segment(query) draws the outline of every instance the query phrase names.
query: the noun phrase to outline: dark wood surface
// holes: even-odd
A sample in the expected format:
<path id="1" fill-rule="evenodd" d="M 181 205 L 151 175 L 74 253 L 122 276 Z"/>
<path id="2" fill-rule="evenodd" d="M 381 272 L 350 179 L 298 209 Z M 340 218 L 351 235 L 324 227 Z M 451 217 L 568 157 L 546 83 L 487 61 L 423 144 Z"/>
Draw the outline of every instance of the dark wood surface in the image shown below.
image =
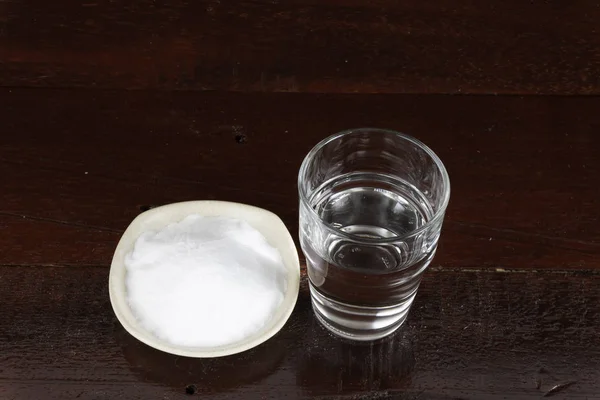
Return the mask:
<path id="1" fill-rule="evenodd" d="M 0 1 L 0 400 L 301 399 L 342 400 L 600 399 L 600 96 L 600 6 L 598 1 L 452 1 L 263 0 L 131 1 Z M 304 265 L 297 307 L 281 332 L 259 347 L 238 355 L 208 361 L 176 357 L 149 348 L 131 337 L 117 321 L 110 306 L 107 284 L 110 262 L 119 237 L 134 217 L 153 206 L 192 199 L 219 199 L 252 204 L 278 213 L 298 242 L 296 175 L 302 158 L 318 140 L 343 129 L 366 126 L 390 128 L 417 136 L 439 153 L 450 173 L 452 193 L 437 255 L 424 279 L 406 324 L 394 337 L 376 343 L 354 344 L 331 337 L 317 322 L 311 310 Z"/>
<path id="2" fill-rule="evenodd" d="M 0 178 L 0 399 L 175 399 L 182 398 L 247 399 L 535 399 L 547 394 L 555 399 L 600 399 L 600 212 L 598 207 L 600 171 L 600 97 L 479 96 L 360 94 L 219 93 L 77 89 L 0 88 Z M 342 129 L 360 126 L 378 126 L 405 131 L 422 139 L 440 155 L 449 169 L 453 190 L 438 254 L 427 273 L 406 326 L 389 341 L 360 346 L 335 339 L 319 326 L 311 311 L 304 272 L 299 300 L 291 319 L 277 336 L 250 352 L 215 360 L 192 360 L 160 353 L 136 341 L 123 330 L 111 310 L 107 289 L 108 268 L 117 241 L 129 222 L 147 207 L 190 199 L 221 199 L 253 204 L 278 213 L 297 240 L 296 172 L 304 155 L 319 139 Z"/>
<path id="3" fill-rule="evenodd" d="M 0 290 L 4 300 L 0 303 L 1 399 L 176 399 L 195 398 L 185 393 L 186 389 L 202 399 L 360 399 L 364 400 L 457 399 L 539 399 L 556 385 L 577 381 L 552 397 L 558 399 L 597 399 L 600 379 L 600 352 L 597 344 L 600 313 L 600 278 L 598 274 L 575 272 L 534 272 L 504 273 L 435 268 L 426 274 L 407 324 L 392 338 L 384 342 L 366 345 L 353 345 L 334 338 L 321 327 L 312 314 L 305 282 L 291 319 L 275 337 L 251 351 L 221 359 L 203 360 L 176 357 L 151 349 L 132 338 L 115 319 L 108 297 L 108 271 L 107 267 L 0 267 Z"/>
<path id="4" fill-rule="evenodd" d="M 598 94 L 600 90 L 600 10 L 597 0 L 547 1 L 498 1 L 446 0 L 423 1 L 293 0 L 253 0 L 231 1 L 223 0 L 171 1 L 135 0 L 124 4 L 110 0 L 74 1 L 17 0 L 0 2 L 0 86 L 198 89 L 310 92 L 465 93 L 507 93 Z"/>
<path id="5" fill-rule="evenodd" d="M 377 126 L 405 131 L 419 137 L 433 148 L 445 162 L 451 177 L 452 193 L 437 263 L 448 267 L 469 268 L 593 269 L 597 266 L 600 249 L 600 180 L 600 100 L 592 97 L 538 97 L 267 94 L 242 94 L 90 91 L 76 90 L 0 89 L 0 116 L 5 134 L 0 141 L 0 174 L 3 178 L 0 211 L 0 221 L 12 234 L 0 236 L 3 265 L 107 265 L 121 232 L 143 207 L 193 199 L 219 199 L 255 204 L 279 214 L 295 235 L 297 228 L 297 171 L 304 155 L 323 137 L 348 127 Z M 75 240 L 82 242 L 80 247 L 63 248 Z"/>

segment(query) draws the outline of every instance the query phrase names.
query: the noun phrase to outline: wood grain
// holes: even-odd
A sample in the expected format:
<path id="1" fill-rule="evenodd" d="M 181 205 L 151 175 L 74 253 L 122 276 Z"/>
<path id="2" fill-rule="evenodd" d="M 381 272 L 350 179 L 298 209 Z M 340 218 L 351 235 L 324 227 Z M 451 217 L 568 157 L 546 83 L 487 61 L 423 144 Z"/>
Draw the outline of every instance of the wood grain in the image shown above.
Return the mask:
<path id="1" fill-rule="evenodd" d="M 296 175 L 302 159 L 312 146 L 327 135 L 349 127 L 372 126 L 386 127 L 411 133 L 430 145 L 443 159 L 451 176 L 452 196 L 435 265 L 460 268 L 596 269 L 600 252 L 600 215 L 598 211 L 600 164 L 600 113 L 600 97 L 531 97 L 356 95 L 176 93 L 33 89 L 8 89 L 0 91 L 0 115 L 6 134 L 0 140 L 0 175 L 3 179 L 0 200 L 0 224 L 9 235 L 0 235 L 0 265 L 108 265 L 120 234 L 143 207 L 193 199 L 216 199 L 244 202 L 266 208 L 280 215 L 294 236 L 297 230 Z"/>
<path id="2" fill-rule="evenodd" d="M 600 391 L 600 350 L 596 344 L 600 320 L 600 236 L 598 204 L 600 97 L 354 95 L 272 94 L 0 88 L 0 118 L 5 133 L 0 137 L 0 302 L 0 398 L 9 400 L 50 399 L 175 399 L 195 396 L 207 399 L 438 400 L 463 399 L 537 399 L 549 392 L 555 399 L 595 399 Z M 221 359 L 197 360 L 169 356 L 144 346 L 124 331 L 111 310 L 107 291 L 108 267 L 119 236 L 134 217 L 150 206 L 192 199 L 221 199 L 253 204 L 277 212 L 296 237 L 297 225 L 296 173 L 303 157 L 317 141 L 341 129 L 375 125 L 412 133 L 431 146 L 444 161 L 450 173 L 453 191 L 438 253 L 423 282 L 406 326 L 390 340 L 368 345 L 357 345 L 332 338 L 313 317 L 304 273 L 297 307 L 283 330 L 268 342 L 246 353 Z"/>
<path id="3" fill-rule="evenodd" d="M 77 87 L 259 91 L 395 93 L 479 93 L 598 94 L 600 90 L 600 37 L 597 30 L 600 11 L 595 0 L 551 2 L 440 0 L 430 2 L 414 1 L 299 0 L 289 1 L 269 0 L 237 1 L 213 0 L 156 2 L 152 0 L 138 0 L 123 4 L 107 0 L 85 2 L 73 1 L 16 0 L 0 3 L 0 86 Z"/>
<path id="4" fill-rule="evenodd" d="M 111 0 L 78 1 L 0 0 L 0 328 L 0 400 L 261 399 L 379 400 L 538 399 L 600 399 L 600 203 L 600 96 L 489 96 L 495 94 L 599 95 L 600 91 L 600 9 L 596 1 L 549 2 L 441 0 L 431 2 L 378 0 L 263 0 L 133 1 L 123 5 Z M 422 283 L 406 325 L 390 339 L 364 345 L 335 339 L 318 324 L 311 310 L 304 265 L 298 303 L 288 323 L 275 337 L 249 352 L 219 359 L 199 360 L 172 356 L 149 348 L 131 337 L 116 320 L 110 305 L 107 286 L 110 261 L 120 235 L 135 216 L 152 206 L 193 199 L 220 199 L 252 204 L 278 213 L 298 243 L 296 175 L 302 159 L 314 144 L 335 131 L 368 125 L 411 133 L 432 147 L 444 161 L 451 176 L 452 194 L 438 252 Z"/>
<path id="5" fill-rule="evenodd" d="M 239 355 L 218 359 L 198 360 L 172 356 L 146 347 L 124 331 L 112 313 L 107 291 L 108 269 L 93 267 L 0 267 L 0 350 L 0 396 L 4 399 L 171 399 L 186 398 L 186 388 L 204 399 L 296 399 L 311 398 L 334 399 L 500 399 L 504 398 L 537 399 L 557 383 L 576 380 L 576 384 L 555 395 L 557 399 L 594 399 L 600 391 L 600 351 L 597 346 L 597 332 L 600 321 L 600 278 L 599 274 L 522 272 L 517 273 L 469 272 L 447 269 L 427 272 L 406 326 L 390 340 L 370 345 L 358 345 L 334 339 L 314 320 L 304 280 L 297 306 L 290 320 L 279 334 L 259 347 Z"/>

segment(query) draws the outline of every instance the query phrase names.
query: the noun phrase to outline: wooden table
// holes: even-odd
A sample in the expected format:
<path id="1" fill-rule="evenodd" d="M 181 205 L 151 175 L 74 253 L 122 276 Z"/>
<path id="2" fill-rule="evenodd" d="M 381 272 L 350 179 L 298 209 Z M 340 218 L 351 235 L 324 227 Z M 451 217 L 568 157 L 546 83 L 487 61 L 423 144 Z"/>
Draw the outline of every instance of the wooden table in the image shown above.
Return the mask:
<path id="1" fill-rule="evenodd" d="M 338 399 L 367 400 L 418 399 L 600 399 L 600 64 L 599 6 L 590 0 L 569 3 L 436 1 L 430 2 L 276 0 L 171 2 L 140 0 L 124 6 L 108 0 L 96 2 L 20 0 L 0 3 L 0 399 Z M 419 137 L 439 154 L 451 175 L 452 193 L 438 253 L 423 282 L 406 325 L 391 340 L 359 346 L 333 338 L 318 324 L 311 311 L 304 266 L 300 297 L 291 318 L 281 332 L 263 345 L 242 354 L 214 360 L 185 359 L 156 351 L 133 339 L 114 318 L 106 288 L 111 257 L 121 233 L 136 215 L 155 205 L 194 199 L 219 199 L 253 204 L 277 212 L 298 240 L 296 173 L 304 155 L 319 139 L 340 130 L 364 125 L 396 129 Z"/>

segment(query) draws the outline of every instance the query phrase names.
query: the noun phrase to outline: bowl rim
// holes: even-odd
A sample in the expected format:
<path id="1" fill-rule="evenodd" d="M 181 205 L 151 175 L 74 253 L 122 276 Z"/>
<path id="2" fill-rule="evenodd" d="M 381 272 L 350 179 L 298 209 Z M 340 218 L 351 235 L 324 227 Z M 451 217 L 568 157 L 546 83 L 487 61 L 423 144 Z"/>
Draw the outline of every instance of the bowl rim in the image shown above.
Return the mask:
<path id="1" fill-rule="evenodd" d="M 121 325 L 135 338 L 153 348 L 175 355 L 198 358 L 220 357 L 240 353 L 255 347 L 271 338 L 283 327 L 291 315 L 298 297 L 300 278 L 300 265 L 297 249 L 289 231 L 281 219 L 271 211 L 245 204 L 225 201 L 209 200 L 195 200 L 168 204 L 148 210 L 138 215 L 128 226 L 121 237 L 113 255 L 109 275 L 109 297 L 114 312 Z M 228 345 L 209 347 L 199 347 L 177 346 L 160 339 L 146 329 L 138 322 L 128 305 L 125 284 L 126 268 L 123 260 L 141 233 L 152 229 L 147 226 L 154 226 L 156 230 L 179 221 L 192 214 L 207 216 L 228 216 L 246 221 L 263 235 L 271 245 L 279 250 L 287 272 L 287 287 L 282 301 L 273 318 L 260 330 L 248 337 Z"/>

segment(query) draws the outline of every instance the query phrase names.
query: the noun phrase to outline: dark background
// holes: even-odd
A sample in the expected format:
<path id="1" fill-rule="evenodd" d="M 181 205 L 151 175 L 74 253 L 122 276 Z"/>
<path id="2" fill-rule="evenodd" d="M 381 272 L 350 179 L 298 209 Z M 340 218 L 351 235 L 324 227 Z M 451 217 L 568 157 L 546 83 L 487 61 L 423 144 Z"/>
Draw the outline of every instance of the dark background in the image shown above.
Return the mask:
<path id="1" fill-rule="evenodd" d="M 600 3 L 596 1 L 393 1 L 389 0 L 155 1 L 0 1 L 0 399 L 325 399 L 329 400 L 458 399 L 600 399 L 600 137 Z M 112 254 L 123 231 L 135 216 L 152 206 L 193 199 L 218 199 L 249 203 L 278 213 L 297 240 L 296 176 L 301 160 L 314 144 L 331 133 L 365 125 L 408 132 L 431 146 L 447 165 L 453 188 L 438 252 L 425 277 L 406 325 L 388 341 L 365 345 L 350 344 L 331 337 L 312 316 L 304 266 L 299 300 L 290 320 L 277 336 L 247 353 L 215 360 L 196 360 L 159 353 L 132 338 L 116 320 L 108 298 L 107 282 Z"/>

